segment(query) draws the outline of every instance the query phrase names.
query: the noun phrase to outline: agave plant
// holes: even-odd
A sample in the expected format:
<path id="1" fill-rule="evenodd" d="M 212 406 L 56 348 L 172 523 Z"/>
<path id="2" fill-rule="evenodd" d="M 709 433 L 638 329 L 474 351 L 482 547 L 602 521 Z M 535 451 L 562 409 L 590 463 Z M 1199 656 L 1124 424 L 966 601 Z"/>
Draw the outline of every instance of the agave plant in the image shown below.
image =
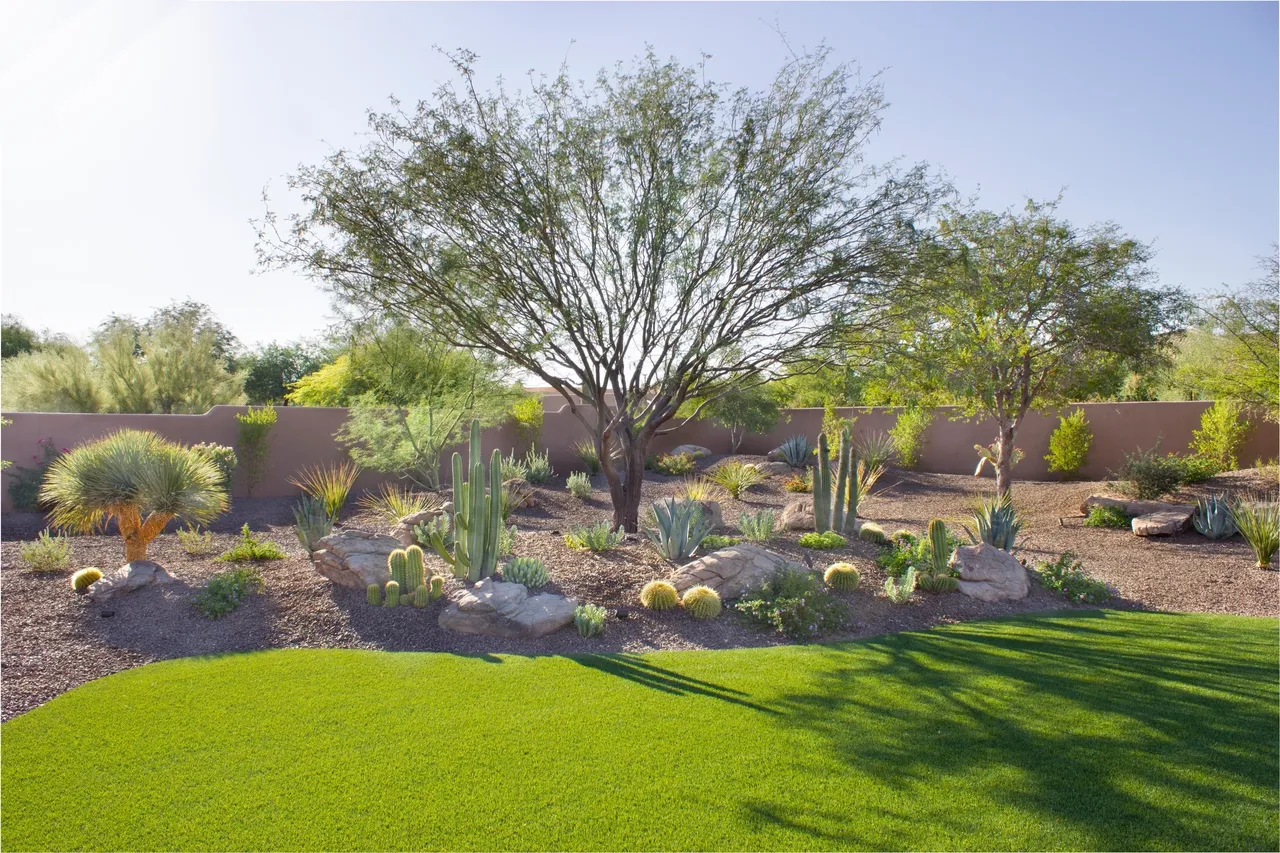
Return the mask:
<path id="1" fill-rule="evenodd" d="M 222 475 L 216 465 L 203 455 L 147 431 L 122 430 L 62 454 L 49 468 L 39 497 L 53 505 L 50 521 L 57 527 L 88 533 L 113 518 L 124 541 L 126 562 L 146 559 L 148 544 L 161 533 L 168 522 L 177 517 L 191 524 L 207 523 L 228 508 L 227 494 L 221 485 Z"/>
<path id="2" fill-rule="evenodd" d="M 1270 568 L 1272 560 L 1280 548 L 1280 500 L 1273 496 L 1257 500 L 1240 500 L 1231 507 L 1232 519 L 1237 529 L 1253 550 L 1256 558 L 1256 567 L 1264 569 Z"/>
<path id="3" fill-rule="evenodd" d="M 1192 520 L 1193 527 L 1204 536 L 1214 540 L 1230 538 L 1237 532 L 1231 509 L 1231 502 L 1226 495 L 1213 494 L 1198 501 Z"/>
<path id="4" fill-rule="evenodd" d="M 295 519 L 295 532 L 302 547 L 309 553 L 314 552 L 320 540 L 332 533 L 334 517 L 327 511 L 324 501 L 320 498 L 304 496 L 300 502 L 293 507 Z"/>
<path id="5" fill-rule="evenodd" d="M 975 539 L 973 532 L 969 531 L 970 539 L 988 544 L 1006 551 L 1011 551 L 1021 527 L 1021 523 L 1011 502 L 1011 498 L 1007 494 L 983 500 L 975 509 L 974 518 L 977 534 Z"/>
<path id="6" fill-rule="evenodd" d="M 672 562 L 682 562 L 690 557 L 711 530 L 711 522 L 703 514 L 700 505 L 692 501 L 679 502 L 672 498 L 667 498 L 661 502 L 653 504 L 655 526 L 654 530 L 646 530 L 646 534 L 663 557 Z"/>
<path id="7" fill-rule="evenodd" d="M 793 467 L 803 467 L 811 461 L 814 450 L 814 446 L 808 437 L 802 434 L 797 434 L 788 438 L 779 446 L 778 451 L 784 461 Z"/>

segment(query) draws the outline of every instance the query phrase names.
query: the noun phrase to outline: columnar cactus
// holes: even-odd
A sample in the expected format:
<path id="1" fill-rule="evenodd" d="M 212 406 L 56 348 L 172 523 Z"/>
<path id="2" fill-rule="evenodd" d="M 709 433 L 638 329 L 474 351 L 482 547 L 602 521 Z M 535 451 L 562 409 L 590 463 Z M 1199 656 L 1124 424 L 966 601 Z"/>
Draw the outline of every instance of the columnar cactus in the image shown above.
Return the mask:
<path id="1" fill-rule="evenodd" d="M 831 527 L 831 478 L 829 454 L 829 444 L 825 433 L 819 435 L 818 444 L 818 463 L 813 479 L 815 530 L 820 533 L 829 531 Z"/>
<path id="2" fill-rule="evenodd" d="M 370 606 L 381 606 L 382 602 L 382 588 L 377 584 L 370 584 L 367 588 L 367 601 Z"/>
<path id="3" fill-rule="evenodd" d="M 437 530 L 430 533 L 430 544 L 453 569 L 455 576 L 474 582 L 495 574 L 502 532 L 502 454 L 498 449 L 493 451 L 488 471 L 488 486 L 486 490 L 485 467 L 481 460 L 480 425 L 478 420 L 472 420 L 469 450 L 470 478 L 465 480 L 461 454 L 455 452 L 452 459 L 454 502 L 453 551 L 448 550 L 442 535 Z"/>
<path id="4" fill-rule="evenodd" d="M 934 519 L 928 525 L 928 535 L 930 543 L 929 551 L 932 573 L 937 574 L 949 574 L 949 563 L 952 551 L 945 523 L 939 519 Z"/>
<path id="5" fill-rule="evenodd" d="M 839 533 L 851 532 L 854 526 L 858 507 L 856 460 L 850 431 L 847 426 L 842 432 L 837 450 L 837 467 L 833 492 L 833 487 L 829 445 L 825 435 L 820 435 L 818 443 L 818 463 L 813 482 L 815 528 L 818 533 L 833 531 Z"/>
<path id="6" fill-rule="evenodd" d="M 443 595 L 443 590 L 444 578 L 439 576 L 433 576 L 430 581 L 430 595 L 432 600 L 440 599 Z"/>
<path id="7" fill-rule="evenodd" d="M 385 587 L 385 599 L 384 603 L 386 607 L 393 608 L 398 605 L 400 597 L 400 588 L 397 581 L 392 580 L 387 583 Z"/>
<path id="8" fill-rule="evenodd" d="M 388 556 L 388 567 L 391 580 L 395 581 L 399 587 L 403 588 L 407 587 L 406 576 L 407 558 L 405 549 L 395 549 Z"/>
<path id="9" fill-rule="evenodd" d="M 426 585 L 419 585 L 414 591 L 412 598 L 412 602 L 413 606 L 420 609 L 425 607 L 430 603 L 431 599 L 430 588 Z"/>
<path id="10" fill-rule="evenodd" d="M 406 590 L 412 592 L 417 590 L 424 582 L 425 571 L 424 566 L 424 553 L 418 545 L 411 545 L 405 551 L 406 562 L 404 584 Z"/>

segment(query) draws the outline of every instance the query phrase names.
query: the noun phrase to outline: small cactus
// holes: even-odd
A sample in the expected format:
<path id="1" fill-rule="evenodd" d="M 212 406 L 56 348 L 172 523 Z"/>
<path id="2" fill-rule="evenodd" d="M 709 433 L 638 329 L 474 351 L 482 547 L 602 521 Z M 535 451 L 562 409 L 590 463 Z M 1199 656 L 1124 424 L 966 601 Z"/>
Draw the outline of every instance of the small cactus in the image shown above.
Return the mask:
<path id="1" fill-rule="evenodd" d="M 888 544 L 889 540 L 881 526 L 871 522 L 864 522 L 858 531 L 858 535 L 861 540 L 880 546 L 884 546 Z"/>
<path id="2" fill-rule="evenodd" d="M 681 603 L 685 610 L 694 618 L 700 620 L 707 620 L 715 618 L 721 611 L 722 605 L 720 596 L 713 588 L 700 585 L 692 587 L 686 591 Z"/>
<path id="3" fill-rule="evenodd" d="M 890 538 L 894 543 L 905 542 L 914 542 L 916 537 L 911 531 L 904 528 L 895 531 Z"/>
<path id="4" fill-rule="evenodd" d="M 666 581 L 654 580 L 646 584 L 642 589 L 640 595 L 641 604 L 648 609 L 657 611 L 668 610 L 677 606 L 679 602 L 679 594 L 675 587 Z"/>
<path id="5" fill-rule="evenodd" d="M 84 594 L 92 584 L 103 577 L 103 573 L 96 567 L 87 567 L 74 573 L 71 579 L 72 586 L 76 593 Z"/>
<path id="6" fill-rule="evenodd" d="M 408 561 L 405 549 L 395 549 L 388 556 L 388 567 L 391 581 L 395 582 L 399 588 L 407 588 L 406 570 Z"/>
<path id="7" fill-rule="evenodd" d="M 385 599 L 384 603 L 386 607 L 393 608 L 398 605 L 400 597 L 400 587 L 398 581 L 392 580 L 385 585 Z"/>
<path id="8" fill-rule="evenodd" d="M 370 606 L 381 606 L 382 602 L 382 588 L 377 584 L 370 584 L 367 588 L 367 601 Z"/>
<path id="9" fill-rule="evenodd" d="M 400 593 L 399 600 L 399 606 L 406 607 L 413 605 L 413 594 L 409 593 Z"/>
<path id="10" fill-rule="evenodd" d="M 574 614 L 574 623 L 581 637 L 586 638 L 602 634 L 605 627 L 606 609 L 600 606 L 588 604 L 583 604 L 576 608 Z"/>
<path id="11" fill-rule="evenodd" d="M 527 557 L 515 557 L 501 568 L 503 581 L 522 584 L 531 589 L 536 589 L 548 583 L 549 577 L 544 564 L 540 559 Z"/>
<path id="12" fill-rule="evenodd" d="M 826 585 L 837 591 L 845 592 L 855 590 L 859 587 L 861 579 L 860 572 L 854 565 L 846 562 L 836 562 L 825 570 L 823 578 Z"/>
<path id="13" fill-rule="evenodd" d="M 413 606 L 420 609 L 425 607 L 430 603 L 431 599 L 430 589 L 426 584 L 417 586 L 412 596 L 412 602 Z"/>
<path id="14" fill-rule="evenodd" d="M 440 599 L 443 595 L 444 589 L 444 578 L 440 576 L 433 576 L 430 581 L 430 596 L 432 600 Z"/>
<path id="15" fill-rule="evenodd" d="M 423 584 L 425 575 L 424 564 L 424 553 L 418 545 L 412 545 L 405 549 L 406 564 L 403 588 L 414 592 Z"/>

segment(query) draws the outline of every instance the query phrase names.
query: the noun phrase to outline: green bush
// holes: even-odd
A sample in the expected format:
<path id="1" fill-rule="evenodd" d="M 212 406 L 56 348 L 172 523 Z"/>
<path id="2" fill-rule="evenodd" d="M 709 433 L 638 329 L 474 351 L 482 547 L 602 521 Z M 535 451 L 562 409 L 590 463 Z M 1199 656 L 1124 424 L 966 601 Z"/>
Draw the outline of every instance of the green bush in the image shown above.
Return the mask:
<path id="1" fill-rule="evenodd" d="M 734 608 L 747 620 L 755 624 L 772 628 L 790 639 L 804 641 L 845 628 L 852 624 L 851 614 L 847 606 L 823 586 L 817 575 L 800 566 L 783 566 L 764 584 L 757 590 L 744 595 Z M 848 586 L 848 574 L 832 570 L 846 564 L 836 564 L 827 571 L 833 580 L 838 575 L 844 589 L 856 588 L 857 570 L 853 569 L 853 586 Z"/>
<path id="2" fill-rule="evenodd" d="M 892 578 L 903 578 L 909 570 L 914 569 L 918 572 L 930 570 L 932 562 L 932 546 L 929 538 L 918 538 L 906 531 L 898 531 L 895 535 L 892 546 L 880 550 L 874 561 Z M 959 539 L 952 534 L 950 530 L 945 530 L 945 549 L 949 555 L 961 544 Z"/>
<path id="3" fill-rule="evenodd" d="M 695 460 L 690 454 L 678 454 L 674 455 L 662 454 L 653 459 L 652 468 L 655 472 L 665 476 L 680 476 L 691 474 L 695 469 Z"/>
<path id="4" fill-rule="evenodd" d="M 515 402 L 511 407 L 510 413 L 520 439 L 524 446 L 532 453 L 532 447 L 537 443 L 542 431 L 545 413 L 541 397 L 534 395 L 528 395 Z"/>
<path id="5" fill-rule="evenodd" d="M 806 469 L 802 474 L 794 474 L 787 480 L 783 483 L 783 487 L 786 491 L 794 493 L 812 493 L 812 475 L 810 470 Z"/>
<path id="6" fill-rule="evenodd" d="M 770 540 L 774 537 L 777 528 L 776 513 L 772 510 L 760 510 L 754 513 L 741 513 L 739 519 L 739 527 L 746 539 L 753 542 L 761 542 Z"/>
<path id="7" fill-rule="evenodd" d="M 1159 454 L 1159 441 L 1155 446 L 1148 450 L 1138 450 L 1132 454 L 1126 454 L 1125 461 L 1117 473 L 1122 491 L 1140 499 L 1154 500 L 1174 491 L 1182 484 L 1184 475 L 1183 466 L 1175 455 L 1163 456 Z"/>
<path id="8" fill-rule="evenodd" d="M 254 488 L 265 478 L 268 469 L 269 451 L 269 435 L 277 420 L 277 415 L 272 405 L 257 408 L 249 408 L 245 413 L 237 413 L 235 417 L 239 425 L 239 436 L 237 445 L 245 474 L 246 493 L 252 498 Z"/>
<path id="9" fill-rule="evenodd" d="M 518 480 L 529 481 L 529 466 L 523 459 L 517 458 L 513 449 L 507 457 L 502 459 L 502 477 L 504 481 L 515 479 Z"/>
<path id="10" fill-rule="evenodd" d="M 577 550 L 588 550 L 592 552 L 602 552 L 612 550 L 620 545 L 626 534 L 620 525 L 615 531 L 607 521 L 602 521 L 593 525 L 579 526 L 574 526 L 565 537 L 565 544 Z"/>
<path id="11" fill-rule="evenodd" d="M 573 497 L 584 501 L 592 496 L 592 486 L 589 478 L 584 472 L 573 472 L 568 476 L 566 485 L 569 492 Z"/>
<path id="12" fill-rule="evenodd" d="M 63 570 L 71 564 L 72 548 L 70 539 L 61 533 L 52 536 L 47 529 L 40 532 L 36 539 L 29 542 L 23 542 L 19 547 L 19 554 L 32 570 L 39 572 Z"/>
<path id="13" fill-rule="evenodd" d="M 212 532 L 205 530 L 201 530 L 198 525 L 190 525 L 183 529 L 176 530 L 176 536 L 183 551 L 192 556 L 201 556 L 211 553 L 215 548 Z"/>
<path id="14" fill-rule="evenodd" d="M 1078 408 L 1067 417 L 1060 417 L 1058 426 L 1051 435 L 1049 441 L 1049 453 L 1045 458 L 1049 463 L 1048 470 L 1061 473 L 1067 477 L 1074 477 L 1086 462 L 1093 436 L 1092 431 L 1082 409 Z"/>
<path id="15" fill-rule="evenodd" d="M 588 604 L 581 604 L 574 610 L 574 623 L 581 637 L 587 638 L 603 634 L 607 612 L 604 607 Z"/>
<path id="16" fill-rule="evenodd" d="M 1095 604 L 1103 603 L 1111 599 L 1111 593 L 1106 584 L 1091 577 L 1085 573 L 1081 562 L 1075 559 L 1075 555 L 1069 551 L 1064 553 L 1054 562 L 1042 562 L 1037 565 L 1036 575 L 1040 583 L 1047 588 L 1059 592 L 1066 600 Z"/>
<path id="17" fill-rule="evenodd" d="M 233 473 L 238 463 L 237 455 L 233 448 L 213 443 L 202 442 L 191 446 L 191 450 L 212 462 L 221 474 L 220 485 L 224 491 L 230 492 Z"/>
<path id="18" fill-rule="evenodd" d="M 1238 452 L 1249 432 L 1249 424 L 1243 419 L 1243 408 L 1238 401 L 1218 400 L 1201 415 L 1201 429 L 1194 431 L 1191 447 L 1197 455 L 1213 461 L 1220 470 L 1236 470 L 1238 466 Z"/>
<path id="19" fill-rule="evenodd" d="M 1123 510 L 1117 507 L 1096 505 L 1090 508 L 1084 524 L 1088 527 L 1119 529 L 1128 529 L 1131 525 L 1130 518 Z"/>
<path id="20" fill-rule="evenodd" d="M 14 509 L 21 511 L 34 511 L 47 510 L 50 506 L 49 502 L 40 500 L 40 491 L 49 467 L 60 457 L 61 453 L 51 438 L 38 439 L 39 454 L 30 457 L 34 464 L 30 467 L 15 465 L 6 467 L 4 474 L 10 478 L 8 492 Z"/>
<path id="21" fill-rule="evenodd" d="M 273 542 L 256 539 L 250 532 L 249 526 L 246 522 L 242 528 L 240 542 L 232 548 L 215 559 L 222 562 L 236 562 L 283 559 L 285 555 Z"/>
<path id="22" fill-rule="evenodd" d="M 230 571 L 218 573 L 212 576 L 203 590 L 196 595 L 192 602 L 195 608 L 209 618 L 216 619 L 233 611 L 252 593 L 260 592 L 263 587 L 263 579 L 256 569 L 248 568 L 240 568 Z"/>
<path id="23" fill-rule="evenodd" d="M 527 481 L 535 485 L 543 485 L 547 483 L 555 476 L 555 472 L 549 460 L 549 450 L 539 454 L 531 448 L 526 454 L 525 459 L 526 477 Z"/>
<path id="24" fill-rule="evenodd" d="M 741 540 L 735 537 L 711 534 L 706 536 L 702 539 L 701 546 L 704 551 L 712 551 L 728 547 L 739 544 Z"/>
<path id="25" fill-rule="evenodd" d="M 799 537 L 798 544 L 802 547 L 819 550 L 828 550 L 845 546 L 847 542 L 843 536 L 833 531 L 827 531 L 822 533 L 808 532 Z"/>
<path id="26" fill-rule="evenodd" d="M 925 441 L 924 434 L 933 419 L 933 411 L 912 405 L 900 412 L 893 427 L 888 431 L 893 440 L 899 463 L 903 468 L 911 469 L 918 466 Z"/>
<path id="27" fill-rule="evenodd" d="M 1213 458 L 1198 455 L 1182 456 L 1170 453 L 1167 458 L 1180 469 L 1182 483 L 1200 483 L 1220 473 L 1224 469 Z"/>

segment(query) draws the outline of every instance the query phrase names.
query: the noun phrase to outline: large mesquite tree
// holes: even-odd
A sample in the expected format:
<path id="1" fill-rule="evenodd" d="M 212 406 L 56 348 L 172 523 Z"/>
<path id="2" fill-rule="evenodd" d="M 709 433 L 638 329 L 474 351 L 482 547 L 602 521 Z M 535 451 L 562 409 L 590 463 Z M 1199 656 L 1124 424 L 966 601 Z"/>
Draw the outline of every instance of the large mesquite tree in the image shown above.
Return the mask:
<path id="1" fill-rule="evenodd" d="M 873 292 L 898 268 L 916 236 L 912 224 L 933 197 L 922 166 L 898 175 L 865 164 L 863 151 L 885 108 L 878 83 L 861 84 L 850 66 L 829 67 L 820 52 L 788 62 L 764 91 L 730 90 L 705 80 L 705 69 L 644 57 L 633 68 L 602 72 L 592 84 L 532 76 L 527 91 L 479 91 L 471 54 L 453 57 L 461 78 L 412 110 L 370 115 L 370 138 L 358 151 L 341 151 L 289 178 L 305 209 L 285 222 L 269 213 L 261 225 L 259 248 L 263 264 L 301 269 L 353 304 L 426 324 L 453 343 L 490 352 L 556 388 L 593 439 L 601 459 L 619 458 L 623 469 L 605 466 L 617 523 L 636 530 L 646 450 L 688 400 L 764 379 L 825 345 L 836 328 L 867 322 Z"/>

